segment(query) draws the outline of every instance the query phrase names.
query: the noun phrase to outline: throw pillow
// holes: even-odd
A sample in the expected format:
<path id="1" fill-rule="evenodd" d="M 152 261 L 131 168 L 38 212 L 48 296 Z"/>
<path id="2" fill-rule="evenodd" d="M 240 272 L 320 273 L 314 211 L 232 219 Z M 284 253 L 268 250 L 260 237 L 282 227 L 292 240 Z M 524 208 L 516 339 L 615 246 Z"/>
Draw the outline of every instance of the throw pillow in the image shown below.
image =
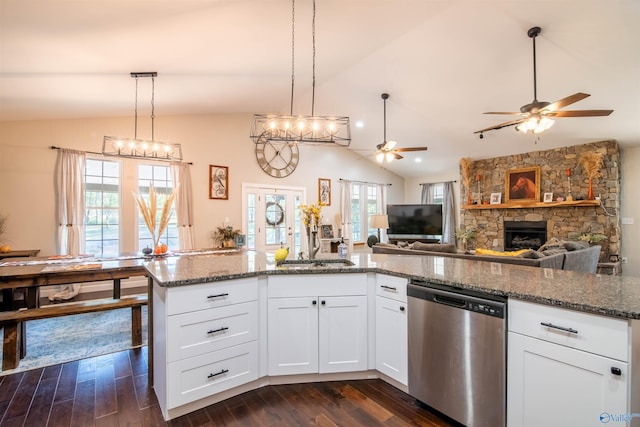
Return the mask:
<path id="1" fill-rule="evenodd" d="M 448 253 L 456 253 L 456 248 L 455 244 L 449 244 L 427 243 L 415 242 L 411 245 L 411 249 L 423 251 L 439 252 Z"/>
<path id="2" fill-rule="evenodd" d="M 584 241 L 567 241 L 565 242 L 564 243 L 564 248 L 568 251 L 572 251 L 576 250 L 585 249 L 589 247 L 590 246 L 588 242 Z"/>
<path id="3" fill-rule="evenodd" d="M 568 251 L 563 247 L 561 248 L 550 248 L 543 251 L 542 252 L 545 256 L 556 255 L 554 254 L 564 253 Z"/>
<path id="4" fill-rule="evenodd" d="M 530 259 L 537 259 L 545 257 L 545 253 L 539 252 L 532 250 L 528 250 L 528 251 L 521 254 L 520 257 Z"/>
<path id="5" fill-rule="evenodd" d="M 525 249 L 514 251 L 506 251 L 504 252 L 491 250 L 487 249 L 477 248 L 475 251 L 476 255 L 482 255 L 501 256 L 505 256 L 512 257 L 519 256 L 524 253 L 528 251 L 529 251 L 529 249 Z"/>
<path id="6" fill-rule="evenodd" d="M 398 247 L 394 244 L 388 243 L 379 242 L 374 245 L 376 246 L 383 247 L 396 248 Z"/>

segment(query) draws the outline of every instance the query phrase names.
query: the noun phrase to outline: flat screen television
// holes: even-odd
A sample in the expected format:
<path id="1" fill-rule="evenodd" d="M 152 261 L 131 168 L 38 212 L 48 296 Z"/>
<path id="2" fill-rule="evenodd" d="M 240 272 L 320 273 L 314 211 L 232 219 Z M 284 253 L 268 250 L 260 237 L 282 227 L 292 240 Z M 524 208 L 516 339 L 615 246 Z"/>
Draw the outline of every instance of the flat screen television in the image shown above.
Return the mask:
<path id="1" fill-rule="evenodd" d="M 410 204 L 405 205 L 387 205 L 387 211 L 389 226 L 387 232 L 388 238 L 399 239 L 428 239 L 442 235 L 443 224 L 442 205 L 436 204 Z"/>

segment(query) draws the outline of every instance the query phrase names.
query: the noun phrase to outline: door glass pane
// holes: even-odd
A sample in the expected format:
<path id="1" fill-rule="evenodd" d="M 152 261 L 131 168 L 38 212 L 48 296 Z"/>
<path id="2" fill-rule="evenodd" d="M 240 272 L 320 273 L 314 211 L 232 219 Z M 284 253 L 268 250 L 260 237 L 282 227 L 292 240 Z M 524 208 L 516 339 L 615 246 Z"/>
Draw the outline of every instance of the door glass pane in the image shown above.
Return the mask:
<path id="1" fill-rule="evenodd" d="M 247 215 L 248 219 L 247 230 L 247 244 L 249 249 L 256 249 L 256 193 L 248 193 L 247 196 Z"/>
<path id="2" fill-rule="evenodd" d="M 279 194 L 267 194 L 265 198 L 265 245 L 277 245 L 281 243 L 286 244 L 287 240 L 286 202 L 286 196 Z"/>

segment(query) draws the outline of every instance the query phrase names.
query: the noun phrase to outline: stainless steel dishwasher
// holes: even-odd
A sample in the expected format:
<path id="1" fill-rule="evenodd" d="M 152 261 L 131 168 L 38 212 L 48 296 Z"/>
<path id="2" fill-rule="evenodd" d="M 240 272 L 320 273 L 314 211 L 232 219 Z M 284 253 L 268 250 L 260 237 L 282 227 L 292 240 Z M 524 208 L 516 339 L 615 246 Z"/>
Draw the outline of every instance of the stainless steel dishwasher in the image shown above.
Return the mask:
<path id="1" fill-rule="evenodd" d="M 505 426 L 506 414 L 506 318 L 505 313 L 506 299 L 464 291 L 426 282 L 413 281 L 407 286 L 408 304 L 409 394 L 421 402 L 462 424 L 471 427 L 492 426 Z"/>

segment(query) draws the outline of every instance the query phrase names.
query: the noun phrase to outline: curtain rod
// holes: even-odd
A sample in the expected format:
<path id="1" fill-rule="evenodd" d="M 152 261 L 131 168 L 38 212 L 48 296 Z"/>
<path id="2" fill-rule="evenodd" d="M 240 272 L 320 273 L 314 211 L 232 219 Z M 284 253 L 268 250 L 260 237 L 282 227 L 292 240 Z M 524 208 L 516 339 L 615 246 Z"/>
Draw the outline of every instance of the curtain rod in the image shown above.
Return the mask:
<path id="1" fill-rule="evenodd" d="M 458 180 L 454 180 L 450 181 L 437 182 L 429 183 L 420 183 L 418 184 L 419 186 L 431 184 L 445 183 L 449 182 L 456 183 L 457 181 Z"/>
<path id="2" fill-rule="evenodd" d="M 77 151 L 84 152 L 84 153 L 102 156 L 104 156 L 103 153 L 91 151 L 79 150 L 74 150 Z M 63 149 L 63 147 L 53 146 L 53 145 L 48 148 L 58 150 Z M 193 164 L 192 162 L 174 162 L 177 163 L 186 163 L 190 165 L 194 165 Z M 148 160 L 155 161 L 153 160 L 155 159 L 146 159 Z M 159 160 L 155 160 L 156 161 L 161 161 Z"/>
<path id="3" fill-rule="evenodd" d="M 340 178 L 339 177 L 339 181 L 346 181 L 355 183 L 366 184 L 383 185 L 392 186 L 392 184 L 390 183 L 380 183 L 364 181 L 355 180 L 351 180 Z"/>

